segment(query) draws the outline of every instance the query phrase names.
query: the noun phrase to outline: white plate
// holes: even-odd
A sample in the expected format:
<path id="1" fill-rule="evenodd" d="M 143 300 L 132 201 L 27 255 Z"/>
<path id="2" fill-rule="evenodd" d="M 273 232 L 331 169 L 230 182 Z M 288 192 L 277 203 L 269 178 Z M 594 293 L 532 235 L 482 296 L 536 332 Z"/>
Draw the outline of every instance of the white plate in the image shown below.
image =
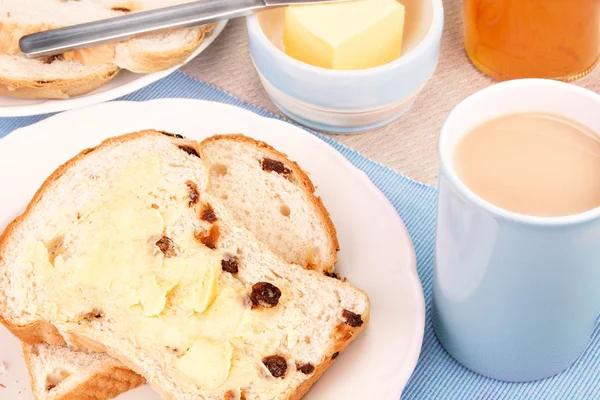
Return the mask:
<path id="1" fill-rule="evenodd" d="M 115 99 L 143 88 L 169 75 L 182 66 L 180 65 L 167 70 L 148 74 L 139 74 L 122 69 L 117 76 L 106 84 L 89 93 L 63 100 L 35 100 L 21 99 L 4 96 L 0 96 L 0 117 L 10 117 L 36 115 L 57 112 L 97 104 Z M 182 65 L 186 64 L 205 50 L 220 34 L 226 25 L 228 21 L 220 21 L 213 31 Z"/>
<path id="2" fill-rule="evenodd" d="M 342 251 L 339 255 L 338 271 L 350 281 L 366 291 L 371 298 L 371 321 L 363 333 L 347 350 L 305 397 L 310 400 L 359 399 L 398 400 L 417 362 L 423 337 L 425 313 L 423 292 L 417 275 L 414 250 L 406 229 L 394 208 L 363 172 L 356 168 L 334 149 L 321 140 L 305 131 L 279 120 L 264 118 L 237 107 L 199 100 L 163 99 L 144 102 L 112 102 L 60 114 L 14 132 L 0 141 L 0 182 L 2 205 L 0 209 L 0 228 L 22 211 L 43 180 L 58 166 L 85 148 L 94 146 L 107 137 L 148 128 L 170 131 L 198 140 L 217 133 L 242 133 L 267 142 L 296 160 L 310 175 L 331 214 L 337 228 Z M 0 328 L 0 360 L 8 364 L 10 372 L 0 380 L 8 388 L 0 390 L 0 398 L 32 400 L 18 342 L 7 330 Z M 159 398 L 148 386 L 120 395 L 119 400 L 155 400 Z M 22 396 L 16 397 L 20 390 L 25 391 Z"/>

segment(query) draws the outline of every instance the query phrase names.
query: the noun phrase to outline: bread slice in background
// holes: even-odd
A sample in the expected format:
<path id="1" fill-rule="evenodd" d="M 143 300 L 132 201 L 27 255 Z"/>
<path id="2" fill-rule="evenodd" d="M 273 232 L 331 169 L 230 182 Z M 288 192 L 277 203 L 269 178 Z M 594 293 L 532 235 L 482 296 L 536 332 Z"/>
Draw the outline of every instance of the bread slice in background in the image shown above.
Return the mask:
<path id="1" fill-rule="evenodd" d="M 95 351 L 106 351 L 149 380 L 153 387 L 170 399 L 220 399 L 260 398 L 299 399 L 365 326 L 369 316 L 369 303 L 365 294 L 347 283 L 284 262 L 233 220 L 219 202 L 207 192 L 208 176 L 199 146 L 193 142 L 168 137 L 156 132 L 142 132 L 107 141 L 96 149 L 85 151 L 56 171 L 39 190 L 25 213 L 8 227 L 0 240 L 0 315 L 3 323 L 23 341 L 33 344 L 43 341 L 53 344 L 64 344 L 63 338 L 76 348 Z M 224 294 L 230 290 L 241 295 L 242 305 L 235 300 L 226 315 L 241 309 L 243 314 L 233 336 L 227 340 L 235 348 L 230 375 L 239 379 L 233 387 L 225 385 L 201 389 L 173 367 L 177 356 L 171 348 L 160 345 L 149 345 L 139 329 L 131 330 L 128 324 L 136 322 L 120 316 L 119 300 L 104 292 L 103 286 L 75 287 L 60 277 L 69 258 L 74 265 L 107 237 L 119 239 L 119 235 L 96 236 L 104 232 L 85 225 L 96 221 L 87 214 L 98 208 L 88 208 L 95 203 L 109 205 L 114 197 L 125 204 L 147 200 L 146 193 L 153 193 L 151 209 L 167 210 L 164 234 L 175 243 L 175 257 L 188 257 L 198 245 L 190 237 L 203 237 L 217 225 L 216 251 L 228 259 L 233 255 L 239 268 L 236 274 L 222 273 L 218 279 Z M 280 301 L 272 308 L 251 307 L 247 300 L 257 282 L 271 282 L 282 290 Z M 175 315 L 169 321 L 169 327 L 193 322 L 185 311 L 187 297 L 174 296 L 167 310 Z M 283 377 L 275 377 L 264 360 L 272 355 L 282 357 L 287 368 Z M 204 219 L 207 204 L 216 218 Z M 144 250 L 126 253 L 150 258 Z M 196 185 L 196 195 L 190 196 L 189 181 Z M 136 242 L 153 247 L 153 240 Z M 94 232 L 96 239 L 87 240 L 89 232 Z M 151 259 L 161 256 L 154 248 Z M 130 178 L 131 171 L 138 171 L 136 176 Z M 204 335 L 208 330 L 193 330 Z M 148 162 L 148 168 L 138 168 Z M 141 197 L 130 197 L 137 192 Z M 112 257 L 120 253 L 107 253 Z"/>
<path id="2" fill-rule="evenodd" d="M 256 237 L 286 261 L 300 265 L 305 268 L 332 273 L 336 262 L 339 248 L 335 227 L 320 198 L 314 195 L 315 187 L 305 172 L 285 155 L 265 143 L 240 135 L 217 135 L 203 141 L 200 146 L 210 167 L 210 192 L 217 196 L 235 219 L 254 233 Z"/>
<path id="3" fill-rule="evenodd" d="M 116 45 L 114 62 L 119 67 L 137 73 L 150 73 L 165 70 L 183 64 L 202 43 L 206 37 L 210 36 L 216 27 L 215 23 L 192 28 L 185 28 L 163 32 L 142 35 Z"/>
<path id="4" fill-rule="evenodd" d="M 316 247 L 312 254 L 323 254 L 327 257 L 314 258 L 310 268 L 332 273 L 336 257 L 337 238 L 330 218 L 320 199 L 313 196 L 314 187 L 307 176 L 298 165 L 266 144 L 241 135 L 217 135 L 203 141 L 200 145 L 203 156 L 212 172 L 223 171 L 221 165 L 229 169 L 230 179 L 219 179 L 213 175 L 210 179 L 210 192 L 223 200 L 223 205 L 245 227 L 251 231 L 273 251 L 288 261 L 305 266 L 306 249 Z M 107 355 L 100 357 L 102 363 L 94 362 L 94 353 L 78 352 L 65 346 L 41 345 L 25 345 L 24 350 L 34 392 L 38 400 L 77 399 L 81 387 L 90 388 L 97 400 L 109 399 L 119 394 L 115 389 L 129 390 L 128 386 L 119 386 L 122 363 Z M 293 173 L 292 177 L 278 177 L 262 169 L 262 161 L 265 157 L 279 161 Z M 68 372 L 68 377 L 47 390 L 48 373 L 59 368 Z M 110 385 L 111 391 L 96 390 L 99 381 L 104 386 L 111 371 L 115 371 L 116 384 Z M 295 204 L 294 212 L 282 218 L 281 206 L 283 201 Z M 279 235 L 300 249 L 286 252 Z M 307 236 L 314 241 L 307 247 L 301 247 L 301 241 L 296 239 Z M 240 200 L 248 196 L 254 197 L 254 201 L 244 204 Z M 142 384 L 144 380 L 140 379 L 132 383 Z M 42 351 L 36 351 L 37 346 L 43 346 Z M 278 232 L 277 236 L 272 236 L 272 232 Z M 323 238 L 319 243 L 315 237 Z M 237 178 L 232 174 L 241 174 Z M 277 183 L 281 178 L 285 181 Z"/>
<path id="5" fill-rule="evenodd" d="M 49 99 L 63 99 L 87 93 L 103 85 L 115 77 L 120 69 L 115 65 L 110 63 L 97 66 L 85 66 L 75 61 L 45 61 L 37 59 L 29 59 L 16 55 L 0 54 L 0 96 L 7 96 L 34 99 L 42 98 Z"/>
<path id="6" fill-rule="evenodd" d="M 18 42 L 21 37 L 36 32 L 123 15 L 135 12 L 188 2 L 187 0 L 142 0 L 130 1 L 96 0 L 77 1 L 73 0 L 1 0 L 0 8 L 0 95 L 23 98 L 46 99 L 63 99 L 87 93 L 101 86 L 116 76 L 119 68 L 138 73 L 151 73 L 165 70 L 182 64 L 214 30 L 216 23 L 201 26 L 147 34 L 119 43 L 72 51 L 57 56 L 34 59 L 27 59 L 20 54 Z"/>
<path id="7" fill-rule="evenodd" d="M 145 383 L 145 379 L 130 370 L 126 366 L 104 353 L 76 352 L 64 346 L 58 346 L 42 343 L 34 345 L 24 345 L 23 352 L 26 364 L 32 378 L 31 385 L 35 397 L 39 400 L 73 400 L 90 399 L 99 400 L 110 399 L 124 392 L 139 386 Z"/>

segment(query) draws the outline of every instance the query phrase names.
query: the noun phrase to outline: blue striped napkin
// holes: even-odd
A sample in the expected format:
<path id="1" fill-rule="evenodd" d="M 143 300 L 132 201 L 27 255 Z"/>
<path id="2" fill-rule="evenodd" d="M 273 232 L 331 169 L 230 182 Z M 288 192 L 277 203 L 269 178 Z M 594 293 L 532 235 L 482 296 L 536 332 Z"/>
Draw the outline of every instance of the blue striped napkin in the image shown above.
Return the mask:
<path id="1" fill-rule="evenodd" d="M 592 341 L 581 358 L 568 370 L 552 378 L 537 382 L 520 384 L 499 382 L 473 373 L 456 362 L 445 352 L 434 335 L 431 319 L 431 302 L 435 227 L 436 189 L 411 180 L 392 170 L 373 161 L 325 136 L 312 132 L 336 149 L 358 168 L 363 170 L 392 203 L 406 225 L 414 244 L 417 256 L 418 272 L 423 285 L 427 304 L 426 326 L 422 352 L 416 369 L 403 394 L 402 399 L 434 399 L 497 400 L 504 399 L 551 400 L 560 399 L 585 400 L 600 399 L 600 326 L 596 326 Z M 215 101 L 242 107 L 264 117 L 279 118 L 256 106 L 245 103 L 225 92 L 203 82 L 191 78 L 180 72 L 176 72 L 168 77 L 132 94 L 125 96 L 119 100 L 141 101 L 158 98 L 188 98 Z M 21 127 L 31 124 L 49 116 L 47 115 L 30 117 L 0 118 L 0 138 Z"/>

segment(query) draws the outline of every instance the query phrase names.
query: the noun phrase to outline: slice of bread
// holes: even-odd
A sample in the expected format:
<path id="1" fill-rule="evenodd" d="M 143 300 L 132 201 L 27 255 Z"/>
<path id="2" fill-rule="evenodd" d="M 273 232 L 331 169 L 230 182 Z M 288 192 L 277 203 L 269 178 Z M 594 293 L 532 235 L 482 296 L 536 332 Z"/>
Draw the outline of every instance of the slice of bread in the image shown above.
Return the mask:
<path id="1" fill-rule="evenodd" d="M 286 263 L 273 254 L 247 230 L 238 226 L 219 201 L 207 191 L 209 177 L 198 144 L 148 131 L 108 140 L 94 150 L 86 150 L 56 171 L 42 186 L 23 215 L 10 224 L 0 239 L 0 320 L 25 343 L 70 344 L 79 349 L 107 352 L 147 379 L 167 399 L 299 399 L 366 325 L 370 313 L 367 295 L 347 283 Z"/>
<path id="2" fill-rule="evenodd" d="M 51 98 L 62 99 L 86 93 L 97 88 L 115 76 L 119 68 L 138 73 L 149 73 L 165 70 L 182 64 L 214 30 L 216 23 L 198 27 L 173 30 L 142 35 L 120 43 L 67 52 L 61 55 L 33 60 L 20 56 L 18 40 L 25 35 L 50 29 L 107 18 L 186 2 L 189 0 L 143 0 L 129 1 L 95 0 L 78 1 L 72 0 L 1 0 L 0 5 L 0 95 L 27 98 Z"/>
<path id="3" fill-rule="evenodd" d="M 294 162 L 290 161 L 287 156 L 266 144 L 241 135 L 217 135 L 202 141 L 201 147 L 210 168 L 210 192 L 219 198 L 235 219 L 256 235 L 259 240 L 288 262 L 298 264 L 306 268 L 332 273 L 336 262 L 339 246 L 334 225 L 320 198 L 314 195 L 315 187 L 304 171 Z"/>
<path id="4" fill-rule="evenodd" d="M 52 62 L 35 59 L 29 59 L 16 55 L 0 54 L 0 96 L 9 96 L 23 98 L 30 98 L 63 99 L 87 93 L 99 87 L 114 78 L 119 73 L 119 68 L 115 65 L 110 63 L 97 66 L 86 66 L 74 61 L 56 61 Z"/>
<path id="5" fill-rule="evenodd" d="M 116 45 L 114 63 L 120 68 L 139 73 L 150 73 L 165 70 L 183 64 L 202 43 L 206 37 L 210 36 L 217 25 L 213 23 L 198 27 L 181 29 L 142 35 Z"/>
<path id="6" fill-rule="evenodd" d="M 273 251 L 289 262 L 303 264 L 306 251 L 297 251 L 294 247 L 287 253 L 285 246 L 280 246 L 282 240 L 276 237 L 281 235 L 285 240 L 300 248 L 301 241 L 296 240 L 310 234 L 314 242 L 308 248 L 318 248 L 312 253 L 328 255 L 322 259 L 316 259 L 309 267 L 331 273 L 336 256 L 337 237 L 329 216 L 320 199 L 313 195 L 314 187 L 305 173 L 292 161 L 266 144 L 241 135 L 217 135 L 203 141 L 200 146 L 203 156 L 212 172 L 229 170 L 230 179 L 221 180 L 222 174 L 210 178 L 210 192 L 222 200 L 225 207 L 245 227 L 253 233 Z M 45 352 L 35 351 L 36 345 L 25 345 L 24 349 L 34 392 L 38 400 L 77 399 L 81 392 L 80 387 L 95 387 L 98 381 L 106 386 L 106 377 L 110 371 L 120 371 L 122 363 L 108 356 L 103 357 L 103 362 L 100 366 L 90 358 L 87 368 L 83 368 L 88 352 L 79 353 L 65 346 L 44 345 Z M 266 158 L 277 160 L 293 173 L 292 177 L 282 178 L 262 170 L 262 161 Z M 68 371 L 68 377 L 48 390 L 48 373 L 57 370 Z M 117 379 L 116 385 L 109 385 L 113 390 L 106 392 L 101 390 L 93 391 L 96 400 L 104 400 L 116 396 L 114 389 L 122 379 Z M 297 211 L 282 218 L 281 205 L 284 200 L 295 205 Z M 257 196 L 257 200 L 247 204 L 240 201 L 247 196 Z M 234 172 L 242 175 L 235 179 Z M 278 236 L 271 236 L 272 232 L 278 232 Z M 319 243 L 315 237 L 323 238 Z"/>
<path id="7" fill-rule="evenodd" d="M 23 345 L 23 352 L 26 364 L 32 377 L 31 386 L 35 397 L 39 400 L 79 400 L 86 399 L 101 400 L 110 399 L 124 392 L 144 384 L 146 380 L 115 359 L 104 353 L 76 352 L 65 346 L 58 346 L 41 343 L 34 345 Z"/>

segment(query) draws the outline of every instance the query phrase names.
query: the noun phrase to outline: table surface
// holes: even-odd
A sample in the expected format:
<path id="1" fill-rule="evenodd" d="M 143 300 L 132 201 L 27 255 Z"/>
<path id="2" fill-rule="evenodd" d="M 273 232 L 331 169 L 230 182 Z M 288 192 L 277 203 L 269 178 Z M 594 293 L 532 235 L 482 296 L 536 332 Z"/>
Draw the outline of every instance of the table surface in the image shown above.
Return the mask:
<path id="1" fill-rule="evenodd" d="M 356 150 L 368 157 L 420 182 L 435 185 L 438 177 L 437 142 L 438 133 L 445 117 L 460 101 L 477 91 L 496 82 L 475 69 L 469 62 L 463 47 L 462 18 L 462 0 L 444 0 L 445 12 L 445 28 L 441 46 L 440 60 L 435 74 L 416 101 L 412 109 L 397 121 L 373 131 L 352 135 L 335 135 L 335 139 Z M 251 103 L 277 114 L 282 115 L 271 102 L 261 85 L 251 62 L 244 19 L 231 20 L 220 37 L 202 54 L 182 69 L 187 74 L 219 87 L 246 102 Z M 600 67 L 576 83 L 600 93 Z"/>

